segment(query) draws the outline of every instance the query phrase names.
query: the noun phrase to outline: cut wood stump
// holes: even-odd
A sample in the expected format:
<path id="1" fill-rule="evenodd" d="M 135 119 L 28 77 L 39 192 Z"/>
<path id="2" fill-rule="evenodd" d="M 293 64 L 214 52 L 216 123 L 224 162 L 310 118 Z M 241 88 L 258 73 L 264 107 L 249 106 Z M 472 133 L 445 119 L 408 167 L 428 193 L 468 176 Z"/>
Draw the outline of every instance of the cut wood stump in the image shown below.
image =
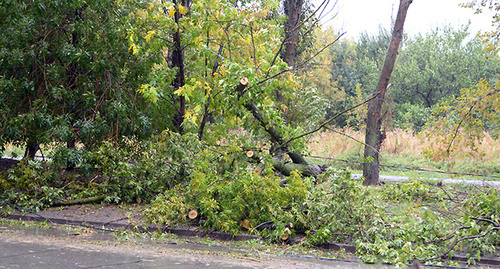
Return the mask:
<path id="1" fill-rule="evenodd" d="M 196 218 L 198 216 L 198 212 L 195 210 L 190 210 L 188 214 L 188 218 L 192 220 Z"/>

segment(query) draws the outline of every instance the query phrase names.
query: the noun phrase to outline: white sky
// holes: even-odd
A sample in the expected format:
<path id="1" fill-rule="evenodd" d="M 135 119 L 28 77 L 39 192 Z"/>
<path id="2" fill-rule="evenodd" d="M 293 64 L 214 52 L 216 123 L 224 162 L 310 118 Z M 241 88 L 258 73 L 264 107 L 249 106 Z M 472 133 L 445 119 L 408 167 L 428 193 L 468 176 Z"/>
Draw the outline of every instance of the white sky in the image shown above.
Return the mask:
<path id="1" fill-rule="evenodd" d="M 432 29 L 446 25 L 450 25 L 456 28 L 461 25 L 466 24 L 470 19 L 471 25 L 470 31 L 474 34 L 481 30 L 487 30 L 491 29 L 491 12 L 475 15 L 472 9 L 463 8 L 458 6 L 461 3 L 466 2 L 466 0 L 414 0 L 409 8 L 406 19 L 404 29 L 405 33 L 412 35 L 419 33 L 425 33 Z M 338 0 L 334 10 L 338 12 L 337 17 L 327 22 L 326 25 L 331 25 L 338 29 L 343 29 L 346 33 L 346 38 L 356 38 L 362 32 L 366 31 L 371 34 L 378 34 L 379 25 L 390 30 L 391 18 L 395 20 L 399 4 L 399 0 Z M 322 21 L 330 19 L 334 12 L 327 14 Z M 316 3 L 322 0 L 312 0 Z M 336 0 L 329 0 L 333 3 Z"/>

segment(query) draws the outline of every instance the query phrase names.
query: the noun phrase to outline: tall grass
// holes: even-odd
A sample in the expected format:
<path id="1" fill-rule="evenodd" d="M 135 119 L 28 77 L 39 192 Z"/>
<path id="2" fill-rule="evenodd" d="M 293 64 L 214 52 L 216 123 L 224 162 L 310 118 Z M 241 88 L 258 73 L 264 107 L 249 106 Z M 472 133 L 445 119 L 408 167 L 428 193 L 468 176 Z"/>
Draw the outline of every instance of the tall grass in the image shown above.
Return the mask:
<path id="1" fill-rule="evenodd" d="M 478 147 L 477 151 L 472 152 L 463 141 L 453 141 L 459 149 L 446 156 L 428 156 L 423 153 L 425 149 L 441 146 L 435 141 L 420 134 L 416 135 L 412 131 L 398 130 L 387 132 L 380 151 L 380 163 L 384 165 L 411 168 L 420 168 L 431 170 L 487 175 L 500 175 L 500 146 L 499 142 L 486 133 Z M 325 163 L 336 166 L 349 166 L 355 170 L 360 170 L 363 159 L 364 145 L 364 132 L 356 131 L 349 129 L 334 131 L 326 131 L 316 134 L 307 141 L 312 156 L 321 157 L 311 161 L 315 163 Z M 409 169 L 381 167 L 382 172 L 393 174 L 399 174 L 429 177 L 458 177 L 454 174 L 442 175 L 438 173 L 423 173 Z"/>

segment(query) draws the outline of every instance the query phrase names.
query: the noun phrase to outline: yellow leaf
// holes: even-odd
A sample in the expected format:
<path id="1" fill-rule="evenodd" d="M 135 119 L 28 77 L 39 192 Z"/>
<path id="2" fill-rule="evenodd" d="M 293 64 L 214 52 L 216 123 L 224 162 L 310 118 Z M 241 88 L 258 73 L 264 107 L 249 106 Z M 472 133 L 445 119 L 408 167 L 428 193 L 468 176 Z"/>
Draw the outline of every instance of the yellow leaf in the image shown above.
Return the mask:
<path id="1" fill-rule="evenodd" d="M 187 110 L 184 116 L 185 120 L 190 121 L 192 123 L 196 124 L 197 119 L 198 115 L 199 114 L 194 111 Z"/>
<path id="2" fill-rule="evenodd" d="M 138 51 L 138 50 L 137 46 L 133 43 L 132 43 L 129 48 L 129 51 L 132 49 L 134 55 L 137 55 Z"/>
<path id="3" fill-rule="evenodd" d="M 281 108 L 283 112 L 288 113 L 288 108 L 285 104 L 281 104 Z"/>
<path id="4" fill-rule="evenodd" d="M 175 91 L 174 90 L 174 94 L 179 95 L 179 96 L 183 95 L 183 91 L 184 93 L 183 88 L 184 87 L 181 87 Z"/>
<path id="5" fill-rule="evenodd" d="M 155 35 L 155 31 L 154 30 L 150 30 L 145 37 L 146 41 L 149 43 L 151 38 Z"/>
<path id="6" fill-rule="evenodd" d="M 182 16 L 183 15 L 187 13 L 188 9 L 185 7 L 181 5 L 178 6 L 179 12 Z"/>
<path id="7" fill-rule="evenodd" d="M 146 84 L 144 84 L 140 86 L 142 87 L 136 91 L 139 92 L 137 93 L 143 94 L 149 89 L 150 85 Z"/>
<path id="8" fill-rule="evenodd" d="M 202 40 L 202 36 L 201 35 L 199 36 L 195 39 L 196 44 L 199 45 L 200 44 Z"/>
<path id="9" fill-rule="evenodd" d="M 137 10 L 136 12 L 136 16 L 140 18 L 146 18 L 148 14 L 147 11 L 140 9 L 142 10 Z"/>
<path id="10" fill-rule="evenodd" d="M 241 221 L 241 226 L 247 229 L 250 229 L 250 223 L 248 219 L 244 219 L 246 220 Z"/>
<path id="11" fill-rule="evenodd" d="M 219 68 L 219 72 L 218 72 L 223 78 L 225 76 L 227 72 L 226 73 L 226 69 L 222 66 Z"/>
<path id="12" fill-rule="evenodd" d="M 176 11 L 175 8 L 171 8 L 168 13 L 168 17 L 171 18 L 174 16 Z"/>

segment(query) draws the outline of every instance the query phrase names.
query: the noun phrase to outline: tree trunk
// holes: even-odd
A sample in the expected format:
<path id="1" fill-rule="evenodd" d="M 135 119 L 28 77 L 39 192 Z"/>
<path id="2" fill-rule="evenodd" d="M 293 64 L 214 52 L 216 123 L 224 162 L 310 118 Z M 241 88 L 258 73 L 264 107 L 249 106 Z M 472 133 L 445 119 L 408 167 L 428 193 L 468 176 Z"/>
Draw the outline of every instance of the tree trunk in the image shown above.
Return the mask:
<path id="1" fill-rule="evenodd" d="M 174 81 L 174 90 L 177 90 L 185 85 L 185 76 L 184 51 L 181 40 L 180 29 L 179 21 L 181 17 L 179 10 L 176 10 L 174 17 L 177 29 L 173 36 L 172 64 L 172 68 L 173 67 L 177 69 L 176 75 Z M 184 131 L 182 124 L 184 119 L 186 106 L 186 101 L 184 96 L 179 96 L 178 102 L 179 104 L 178 110 L 178 114 L 174 118 L 173 123 L 176 127 L 181 135 Z M 179 4 L 183 5 L 187 8 L 189 5 L 189 0 L 181 0 Z M 174 7 L 177 9 L 178 1 L 174 0 Z"/>
<path id="2" fill-rule="evenodd" d="M 303 176 L 307 177 L 314 176 L 321 174 L 325 169 L 321 166 L 317 165 L 304 164 L 300 163 L 294 163 L 284 162 L 281 158 L 275 157 L 273 159 L 273 165 L 275 169 L 285 176 L 290 176 L 292 171 L 296 171 L 300 172 Z"/>
<path id="3" fill-rule="evenodd" d="M 300 21 L 301 16 L 303 7 L 303 0 L 284 0 L 284 11 L 287 19 L 284 25 L 284 29 L 285 33 L 284 41 L 285 49 L 282 55 L 282 60 L 291 66 L 295 65 L 296 60 L 298 55 L 296 49 L 297 49 Z"/>
<path id="4" fill-rule="evenodd" d="M 385 136 L 381 131 L 382 115 L 382 105 L 384 101 L 385 94 L 387 91 L 388 84 L 392 74 L 400 43 L 402 39 L 404 23 L 409 6 L 412 2 L 412 0 L 400 0 L 400 4 L 389 47 L 385 59 L 383 68 L 380 75 L 376 90 L 376 93 L 380 94 L 368 104 L 367 121 L 365 137 L 365 143 L 364 156 L 365 160 L 373 158 L 371 163 L 365 163 L 363 166 L 364 185 L 376 185 L 379 180 L 379 152 L 381 144 Z"/>
<path id="5" fill-rule="evenodd" d="M 28 142 L 23 159 L 34 159 L 36 155 L 36 153 L 40 148 L 38 143 L 34 142 Z"/>
<path id="6" fill-rule="evenodd" d="M 86 204 L 103 200 L 106 198 L 106 195 L 99 195 L 97 196 L 85 198 L 81 198 L 72 200 L 65 200 L 51 202 L 53 206 L 68 205 L 85 204 Z"/>
<path id="7" fill-rule="evenodd" d="M 66 143 L 67 148 L 69 149 L 73 149 L 76 147 L 76 143 L 77 139 L 76 135 L 73 135 Z M 76 167 L 77 164 L 75 163 L 71 160 L 67 160 L 66 165 L 66 170 L 71 171 L 73 171 Z"/>
<path id="8" fill-rule="evenodd" d="M 301 19 L 303 8 L 303 0 L 283 0 L 284 12 L 286 16 L 286 20 L 284 23 L 284 42 L 283 40 L 284 49 L 281 53 L 281 57 L 284 62 L 288 64 L 289 67 L 293 67 L 296 63 L 299 56 L 297 50 L 299 39 L 298 40 L 301 23 Z M 289 107 L 290 103 L 282 92 L 283 88 L 278 87 L 275 92 L 276 101 Z M 291 115 L 285 111 L 281 111 L 283 120 L 287 124 L 289 124 L 291 120 Z M 283 156 L 283 152 L 276 148 L 275 155 L 278 156 Z"/>

